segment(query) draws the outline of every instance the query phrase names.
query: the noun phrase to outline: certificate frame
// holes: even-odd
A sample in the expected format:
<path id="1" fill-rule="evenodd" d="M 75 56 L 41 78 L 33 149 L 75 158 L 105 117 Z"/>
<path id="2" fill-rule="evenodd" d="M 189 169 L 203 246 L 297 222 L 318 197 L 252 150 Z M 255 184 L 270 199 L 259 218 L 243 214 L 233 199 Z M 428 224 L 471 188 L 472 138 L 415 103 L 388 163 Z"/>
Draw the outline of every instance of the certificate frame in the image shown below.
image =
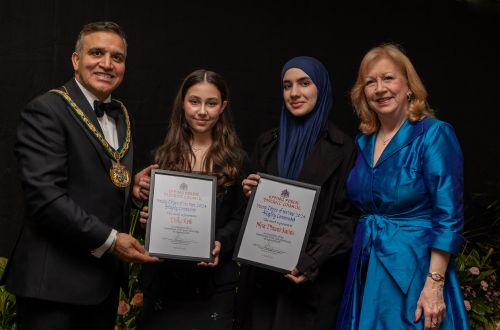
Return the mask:
<path id="1" fill-rule="evenodd" d="M 290 273 L 296 266 L 307 244 L 321 189 L 319 186 L 258 172 L 261 179 L 257 186 L 253 188 L 245 213 L 240 231 L 233 255 L 233 260 L 282 273 Z M 302 205 L 306 210 L 307 215 L 306 223 L 294 226 L 276 219 L 286 219 L 294 222 L 305 215 L 298 212 L 288 211 L 289 207 L 283 205 L 298 208 Z M 290 235 L 277 243 L 286 242 L 293 249 L 288 257 L 277 256 L 289 253 L 290 251 L 275 249 L 270 246 L 271 241 L 276 241 L 286 234 Z M 302 191 L 309 197 L 304 201 L 296 201 L 288 198 L 291 191 L 295 193 Z M 268 199 L 263 199 L 268 189 L 281 191 L 280 198 L 276 195 L 268 195 Z M 265 211 L 277 209 L 279 207 L 284 208 L 284 211 L 278 211 L 279 215 L 274 218 L 271 213 Z M 271 196 L 276 199 L 271 201 L 277 204 L 266 205 L 266 200 L 270 201 Z M 299 233 L 299 237 L 288 240 L 295 233 L 294 228 Z M 273 219 L 263 219 L 257 220 L 257 216 L 263 215 Z M 278 234 L 269 233 L 269 228 Z M 296 218 L 288 215 L 301 215 Z M 282 227 L 283 224 L 290 227 Z M 279 201 L 283 201 L 280 206 Z M 275 256 L 271 255 L 277 252 Z"/>
<path id="2" fill-rule="evenodd" d="M 148 218 L 145 239 L 145 248 L 150 255 L 165 259 L 174 259 L 209 262 L 213 261 L 212 251 L 214 247 L 216 207 L 217 177 L 205 174 L 189 173 L 157 169 L 152 169 L 151 175 Z M 198 221 L 195 214 L 200 210 L 201 216 L 208 216 L 208 222 Z M 199 238 L 201 242 L 192 241 L 192 237 Z M 189 189 L 194 185 L 195 190 Z M 209 208 L 209 210 L 201 210 L 203 208 Z M 182 214 L 176 211 L 187 212 Z M 158 198 L 159 193 L 163 195 Z M 189 249 L 189 245 L 194 246 Z M 182 236 L 186 236 L 183 240 Z"/>

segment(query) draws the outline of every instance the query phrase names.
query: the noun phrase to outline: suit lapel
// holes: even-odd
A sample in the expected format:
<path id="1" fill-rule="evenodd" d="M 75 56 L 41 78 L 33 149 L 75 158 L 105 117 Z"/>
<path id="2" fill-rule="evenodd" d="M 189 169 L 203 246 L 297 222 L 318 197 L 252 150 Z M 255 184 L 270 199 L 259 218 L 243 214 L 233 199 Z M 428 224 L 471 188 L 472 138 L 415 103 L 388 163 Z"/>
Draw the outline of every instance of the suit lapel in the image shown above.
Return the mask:
<path id="1" fill-rule="evenodd" d="M 115 120 L 115 124 L 116 126 L 118 139 L 119 143 L 118 147 L 121 147 L 125 139 L 126 129 L 125 119 L 123 114 L 120 110 L 120 112 L 116 119 Z"/>
<path id="2" fill-rule="evenodd" d="M 76 83 L 74 79 L 71 79 L 65 86 L 69 94 L 72 99 L 80 108 L 89 119 L 96 128 L 102 133 L 102 130 L 92 106 L 88 102 L 85 96 Z"/>
<path id="3" fill-rule="evenodd" d="M 76 83 L 72 78 L 68 83 L 64 86 L 68 92 L 68 93 L 71 98 L 85 114 L 96 128 L 102 133 L 102 130 L 93 109 Z M 96 150 L 102 162 L 102 164 L 107 172 L 111 166 L 111 161 L 107 155 L 104 152 L 103 148 L 93 135 L 83 124 L 76 116 L 73 111 L 68 109 L 75 120 L 80 126 L 83 130 Z"/>
<path id="4" fill-rule="evenodd" d="M 125 120 L 123 113 L 120 114 L 115 121 L 116 125 L 119 143 L 119 147 L 121 147 L 125 140 L 126 131 L 126 127 Z M 133 138 L 127 152 L 121 160 L 120 162 L 129 169 L 131 176 L 133 169 L 133 155 L 134 151 L 133 144 Z M 131 185 L 125 188 L 125 199 L 127 201 L 130 190 Z M 132 130 L 133 129 L 131 126 L 131 133 L 133 137 Z M 132 127 L 132 122 L 131 125 Z"/>

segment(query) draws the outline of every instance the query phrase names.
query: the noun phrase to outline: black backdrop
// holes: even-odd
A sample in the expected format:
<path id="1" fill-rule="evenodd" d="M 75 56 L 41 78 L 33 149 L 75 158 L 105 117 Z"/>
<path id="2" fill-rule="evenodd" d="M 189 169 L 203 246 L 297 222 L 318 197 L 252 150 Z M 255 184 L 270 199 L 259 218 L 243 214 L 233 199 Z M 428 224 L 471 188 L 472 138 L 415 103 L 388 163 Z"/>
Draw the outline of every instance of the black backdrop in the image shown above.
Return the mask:
<path id="1" fill-rule="evenodd" d="M 12 151 L 19 112 L 32 97 L 64 83 L 73 75 L 70 59 L 76 37 L 83 24 L 98 20 L 114 20 L 124 27 L 128 37 L 129 48 L 125 81 L 114 95 L 124 101 L 135 120 L 138 162 L 143 166 L 149 150 L 161 142 L 166 128 L 170 105 L 181 79 L 193 69 L 204 67 L 218 71 L 226 77 L 231 90 L 232 110 L 238 132 L 246 150 L 251 151 L 258 134 L 278 124 L 281 94 L 279 76 L 281 67 L 289 58 L 299 55 L 313 55 L 325 64 L 331 74 L 335 105 L 330 119 L 353 137 L 357 132 L 357 123 L 347 96 L 363 54 L 378 43 L 390 41 L 400 43 L 406 50 L 429 91 L 431 106 L 436 109 L 439 118 L 449 122 L 455 127 L 465 155 L 466 199 L 476 192 L 483 191 L 499 179 L 500 147 L 500 110 L 496 101 L 500 93 L 499 37 L 500 5 L 499 0 L 359 1 L 248 1 L 130 1 L 94 0 L 76 1 L 42 0 L 38 1 L 8 0 L 0 5 L 0 254 L 7 256 L 19 227 L 22 210 L 22 197 L 15 176 L 15 162 Z"/>

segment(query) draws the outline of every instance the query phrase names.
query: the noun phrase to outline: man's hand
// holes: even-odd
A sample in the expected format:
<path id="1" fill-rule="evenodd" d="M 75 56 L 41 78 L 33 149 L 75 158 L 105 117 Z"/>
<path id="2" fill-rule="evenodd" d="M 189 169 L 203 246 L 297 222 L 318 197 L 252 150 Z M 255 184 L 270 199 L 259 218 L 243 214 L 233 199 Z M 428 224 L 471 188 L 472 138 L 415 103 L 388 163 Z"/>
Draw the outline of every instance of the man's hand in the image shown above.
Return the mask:
<path id="1" fill-rule="evenodd" d="M 124 233 L 118 233 L 113 252 L 117 257 L 123 261 L 128 262 L 139 263 L 156 262 L 160 259 L 156 257 L 149 256 L 144 248 L 135 238 L 128 234 Z"/>

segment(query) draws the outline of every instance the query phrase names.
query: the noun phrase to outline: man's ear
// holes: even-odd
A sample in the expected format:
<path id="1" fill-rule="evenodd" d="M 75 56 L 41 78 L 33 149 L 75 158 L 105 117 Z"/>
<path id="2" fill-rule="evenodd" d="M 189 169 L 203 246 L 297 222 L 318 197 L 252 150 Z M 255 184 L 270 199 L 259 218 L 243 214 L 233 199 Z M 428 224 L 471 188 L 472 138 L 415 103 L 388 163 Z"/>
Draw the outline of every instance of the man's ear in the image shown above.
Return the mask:
<path id="1" fill-rule="evenodd" d="M 72 63 L 73 65 L 74 71 L 77 71 L 79 67 L 79 62 L 80 56 L 77 52 L 73 52 L 71 58 Z"/>

